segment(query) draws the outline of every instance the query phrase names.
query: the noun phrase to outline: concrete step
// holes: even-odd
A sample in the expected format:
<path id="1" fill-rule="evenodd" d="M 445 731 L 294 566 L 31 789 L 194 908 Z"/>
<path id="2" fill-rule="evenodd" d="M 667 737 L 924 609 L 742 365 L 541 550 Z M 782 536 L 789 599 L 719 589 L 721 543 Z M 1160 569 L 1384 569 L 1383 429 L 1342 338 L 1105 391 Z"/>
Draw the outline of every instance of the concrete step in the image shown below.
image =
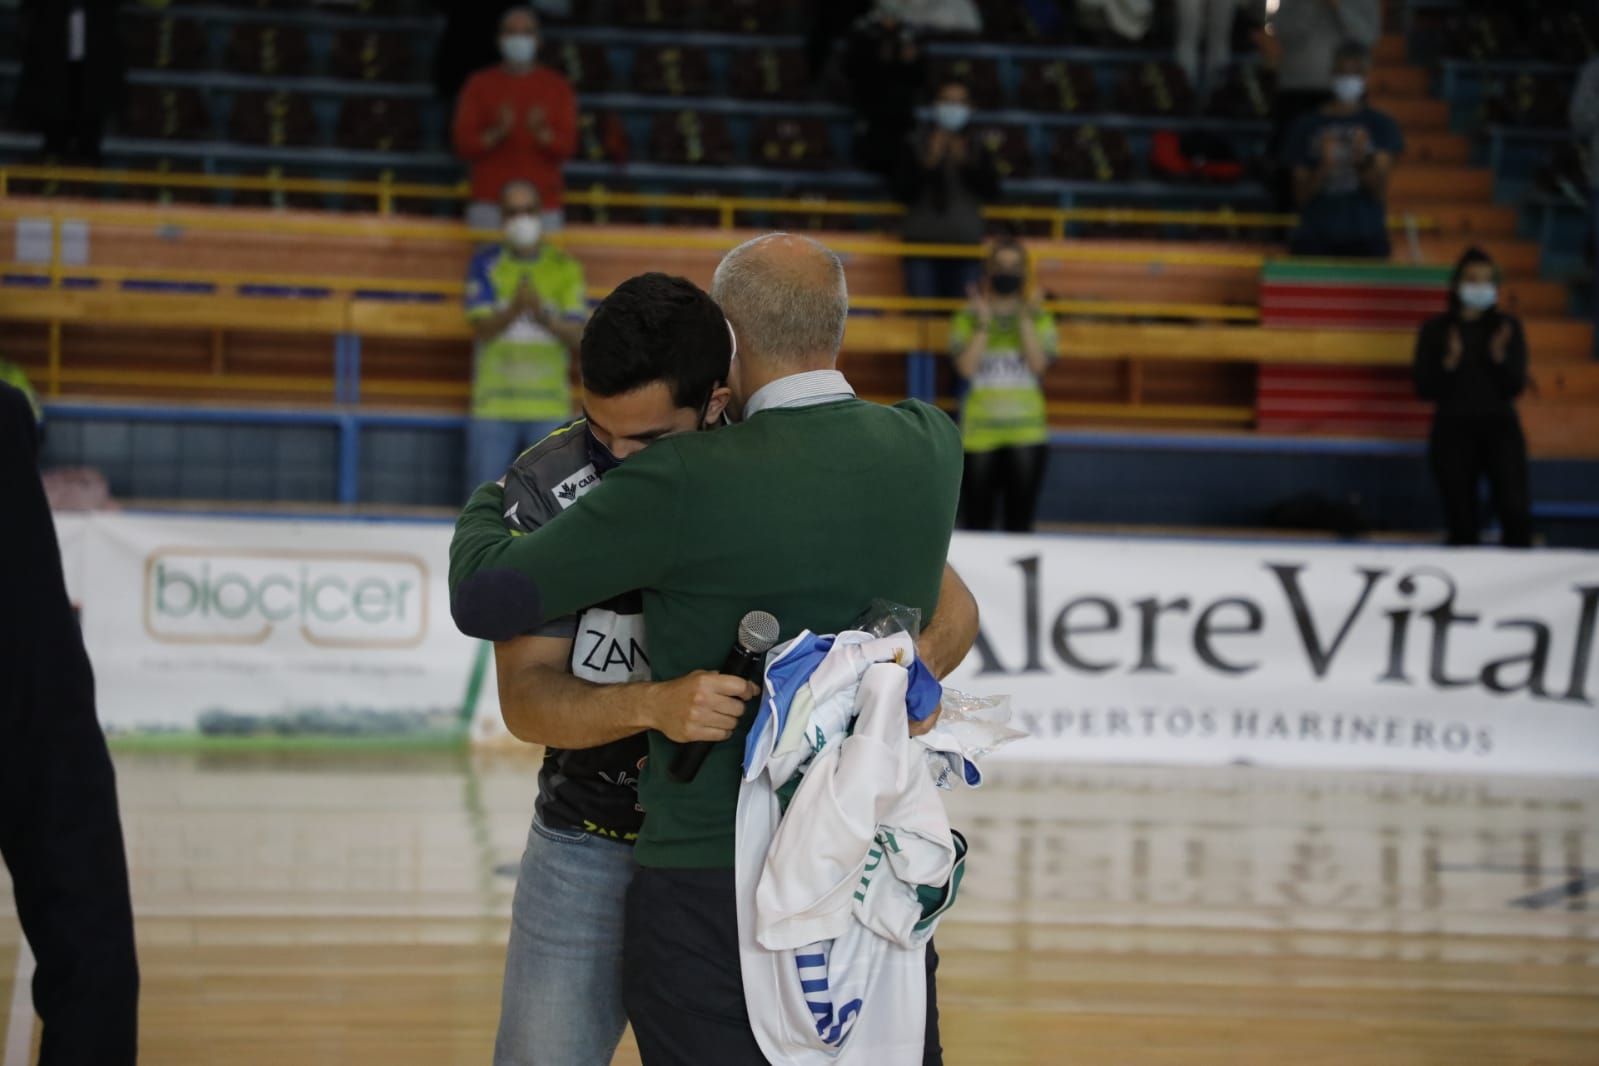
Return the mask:
<path id="1" fill-rule="evenodd" d="M 1380 37 L 1373 51 L 1374 63 L 1379 66 L 1390 64 L 1402 63 L 1406 60 L 1408 51 L 1407 43 L 1403 34 L 1397 33 L 1390 33 Z"/>
<path id="2" fill-rule="evenodd" d="M 1372 106 L 1389 114 L 1401 127 L 1407 135 L 1416 132 L 1446 132 L 1449 127 L 1449 109 L 1446 101 L 1425 97 L 1406 97 L 1374 96 L 1371 102 Z"/>
<path id="3" fill-rule="evenodd" d="M 1431 89 L 1429 73 L 1425 68 L 1406 64 L 1391 66 L 1379 66 L 1373 70 L 1368 80 L 1368 90 L 1374 97 L 1391 98 L 1416 98 L 1429 96 Z"/>
<path id="4" fill-rule="evenodd" d="M 1422 200 L 1438 203 L 1491 203 L 1495 178 L 1489 169 L 1466 166 L 1413 163 L 1401 159 L 1394 167 L 1389 179 L 1389 203 L 1410 205 Z"/>
<path id="5" fill-rule="evenodd" d="M 1446 165 L 1465 165 L 1470 161 L 1471 143 L 1467 137 L 1449 132 L 1429 131 L 1419 131 L 1414 133 L 1406 133 L 1406 145 L 1401 165 L 1408 165 L 1412 163 Z"/>

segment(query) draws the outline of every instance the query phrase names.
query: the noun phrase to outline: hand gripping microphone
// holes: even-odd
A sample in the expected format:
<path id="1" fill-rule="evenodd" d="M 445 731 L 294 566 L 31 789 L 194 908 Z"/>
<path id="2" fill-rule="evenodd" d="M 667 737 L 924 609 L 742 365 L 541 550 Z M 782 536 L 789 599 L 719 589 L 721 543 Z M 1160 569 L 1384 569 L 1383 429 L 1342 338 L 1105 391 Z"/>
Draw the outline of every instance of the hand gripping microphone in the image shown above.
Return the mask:
<path id="1" fill-rule="evenodd" d="M 777 642 L 780 630 L 779 621 L 766 611 L 753 611 L 746 614 L 740 622 L 735 643 L 721 667 L 720 673 L 739 677 L 760 686 L 764 656 Z M 716 742 L 696 741 L 680 745 L 669 767 L 669 778 L 675 782 L 684 784 L 693 780 Z"/>

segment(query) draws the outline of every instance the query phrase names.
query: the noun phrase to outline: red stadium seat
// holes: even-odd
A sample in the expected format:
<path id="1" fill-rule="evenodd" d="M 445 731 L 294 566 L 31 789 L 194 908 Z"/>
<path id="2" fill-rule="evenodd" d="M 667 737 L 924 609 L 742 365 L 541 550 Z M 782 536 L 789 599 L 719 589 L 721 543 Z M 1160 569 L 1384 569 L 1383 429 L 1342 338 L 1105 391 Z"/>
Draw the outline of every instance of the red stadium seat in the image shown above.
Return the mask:
<path id="1" fill-rule="evenodd" d="M 1054 176 L 1071 180 L 1107 183 L 1126 181 L 1133 176 L 1132 156 L 1123 133 L 1088 124 L 1062 130 L 1056 135 L 1051 155 L 1051 170 Z"/>
<path id="2" fill-rule="evenodd" d="M 1127 71 L 1117 88 L 1116 101 L 1119 109 L 1130 114 L 1146 116 L 1187 116 L 1193 112 L 1193 94 L 1185 73 L 1172 61 L 1137 63 Z"/>
<path id="3" fill-rule="evenodd" d="M 636 54 L 632 80 L 634 90 L 644 93 L 677 96 L 694 96 L 707 94 L 711 84 L 709 57 L 703 48 L 694 47 L 661 46 L 639 49 Z"/>
<path id="4" fill-rule="evenodd" d="M 547 44 L 542 51 L 542 60 L 565 75 L 577 92 L 605 91 L 612 86 L 613 75 L 606 48 L 600 44 L 560 41 Z"/>
<path id="5" fill-rule="evenodd" d="M 137 84 L 126 87 L 121 128 L 129 137 L 188 140 L 210 139 L 213 135 L 210 115 L 205 99 L 198 90 L 191 87 L 171 87 Z"/>
<path id="6" fill-rule="evenodd" d="M 258 24 L 242 24 L 234 27 L 229 37 L 225 55 L 226 68 L 231 72 L 269 76 L 297 76 L 305 74 L 309 67 L 309 45 L 307 33 L 298 27 L 282 27 Z"/>
<path id="7" fill-rule="evenodd" d="M 336 142 L 339 146 L 353 149 L 389 152 L 412 152 L 421 148 L 421 119 L 416 101 L 408 99 L 359 96 L 346 98 L 342 105 L 337 125 Z"/>
<path id="8" fill-rule="evenodd" d="M 1003 106 L 996 60 L 982 58 L 954 57 L 936 57 L 929 66 L 928 92 L 935 92 L 940 85 L 951 80 L 957 80 L 966 85 L 970 92 L 975 108 L 991 109 Z"/>
<path id="9" fill-rule="evenodd" d="M 718 114 L 682 111 L 659 113 L 653 120 L 650 137 L 650 160 L 660 163 L 723 166 L 734 163 L 733 143 L 724 118 Z"/>
<path id="10" fill-rule="evenodd" d="M 309 100 L 304 96 L 284 91 L 270 92 L 253 91 L 238 94 L 235 98 L 229 132 L 233 139 L 244 143 L 277 147 L 314 145 L 319 140 L 317 126 Z"/>
<path id="11" fill-rule="evenodd" d="M 334 36 L 331 58 L 331 72 L 338 78 L 363 81 L 398 82 L 410 80 L 413 66 L 410 47 L 405 36 L 395 33 L 345 28 Z"/>
<path id="12" fill-rule="evenodd" d="M 1026 127 L 985 124 L 974 129 L 975 136 L 993 155 L 1001 179 L 1023 178 L 1031 176 L 1035 170 L 1032 152 L 1028 138 L 1028 131 Z"/>
<path id="13" fill-rule="evenodd" d="M 1023 67 L 1017 96 L 1020 106 L 1033 110 L 1068 114 L 1097 112 L 1099 106 L 1099 95 L 1092 68 L 1086 65 L 1069 63 L 1063 60 L 1027 62 Z"/>
<path id="14" fill-rule="evenodd" d="M 206 33 L 197 19 L 166 16 L 129 18 L 125 23 L 124 41 L 127 64 L 131 69 L 182 70 L 202 69 L 207 63 Z"/>
<path id="15" fill-rule="evenodd" d="M 826 121 L 812 118 L 787 118 L 769 117 L 759 121 L 752 132 L 752 162 L 763 166 L 785 169 L 823 169 L 836 164 Z"/>
<path id="16" fill-rule="evenodd" d="M 806 91 L 808 80 L 805 58 L 799 50 L 763 47 L 755 49 L 740 49 L 733 54 L 730 70 L 730 87 L 733 95 L 740 98 L 779 100 L 796 98 Z"/>
<path id="17" fill-rule="evenodd" d="M 584 111 L 579 114 L 577 159 L 588 162 L 625 163 L 629 157 L 629 145 L 625 125 L 617 114 L 607 111 L 594 112 Z"/>

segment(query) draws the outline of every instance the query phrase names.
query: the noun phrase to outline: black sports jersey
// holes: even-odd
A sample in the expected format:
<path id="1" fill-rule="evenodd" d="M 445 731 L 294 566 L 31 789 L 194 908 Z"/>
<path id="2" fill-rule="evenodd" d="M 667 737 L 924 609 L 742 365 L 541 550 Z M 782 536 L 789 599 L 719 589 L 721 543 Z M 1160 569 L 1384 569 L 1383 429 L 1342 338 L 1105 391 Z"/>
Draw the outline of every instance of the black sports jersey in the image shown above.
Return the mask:
<path id="1" fill-rule="evenodd" d="M 584 830 L 609 839 L 632 843 L 644 819 L 637 798 L 638 777 L 648 750 L 645 735 L 639 734 L 590 749 L 547 749 L 541 770 L 537 809 L 540 819 L 549 825 Z M 562 512 L 599 483 L 600 475 L 589 458 L 586 420 L 579 419 L 526 451 L 513 464 L 505 481 L 505 521 L 514 534 L 533 531 Z M 575 677 L 603 684 L 650 680 L 640 594 L 632 592 L 541 626 L 530 635 L 569 637 L 573 640 L 570 668 Z"/>

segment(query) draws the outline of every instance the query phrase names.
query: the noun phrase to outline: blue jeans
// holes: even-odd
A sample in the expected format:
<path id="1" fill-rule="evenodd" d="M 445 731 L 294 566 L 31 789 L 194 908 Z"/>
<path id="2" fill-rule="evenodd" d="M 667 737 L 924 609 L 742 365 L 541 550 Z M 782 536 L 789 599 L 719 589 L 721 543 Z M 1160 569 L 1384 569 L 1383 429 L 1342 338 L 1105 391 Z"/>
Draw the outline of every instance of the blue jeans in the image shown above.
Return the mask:
<path id="1" fill-rule="evenodd" d="M 534 421 L 530 422 L 495 419 L 472 418 L 467 427 L 466 458 L 467 495 L 486 482 L 497 481 L 520 454 L 564 424 L 565 420 Z"/>
<path id="2" fill-rule="evenodd" d="M 578 831 L 547 827 L 535 817 L 527 840 L 514 895 L 511 930 L 503 982 L 501 1013 L 494 1054 L 494 1066 L 608 1066 L 627 1024 L 623 1000 L 623 935 L 626 891 L 634 873 L 633 848 Z"/>

